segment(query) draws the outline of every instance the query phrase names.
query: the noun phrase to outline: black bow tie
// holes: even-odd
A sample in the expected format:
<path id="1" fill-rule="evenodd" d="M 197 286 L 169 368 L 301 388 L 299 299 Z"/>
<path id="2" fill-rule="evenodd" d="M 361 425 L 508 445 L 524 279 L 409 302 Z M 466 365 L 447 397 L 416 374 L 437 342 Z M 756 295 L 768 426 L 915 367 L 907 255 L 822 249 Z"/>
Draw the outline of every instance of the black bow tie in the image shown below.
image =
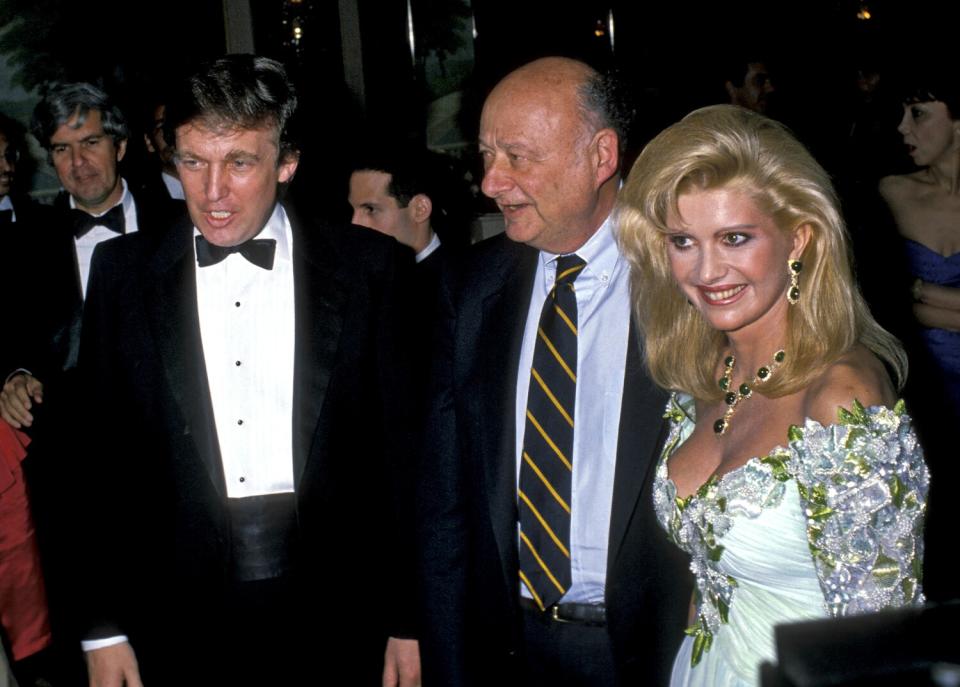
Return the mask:
<path id="1" fill-rule="evenodd" d="M 13 217 L 13 211 L 9 209 L 0 210 L 0 225 L 3 225 L 12 223 Z"/>
<path id="2" fill-rule="evenodd" d="M 103 226 L 118 234 L 125 234 L 125 222 L 123 209 L 122 205 L 117 205 L 101 216 L 94 216 L 84 211 L 76 209 L 71 209 L 71 216 L 73 223 L 75 238 L 80 238 L 90 231 L 94 226 Z"/>
<path id="3" fill-rule="evenodd" d="M 239 253 L 250 262 L 266 270 L 271 270 L 273 265 L 276 243 L 275 239 L 251 239 L 236 246 L 220 246 L 209 242 L 201 234 L 195 237 L 198 266 L 205 267 L 219 263 L 232 253 Z"/>

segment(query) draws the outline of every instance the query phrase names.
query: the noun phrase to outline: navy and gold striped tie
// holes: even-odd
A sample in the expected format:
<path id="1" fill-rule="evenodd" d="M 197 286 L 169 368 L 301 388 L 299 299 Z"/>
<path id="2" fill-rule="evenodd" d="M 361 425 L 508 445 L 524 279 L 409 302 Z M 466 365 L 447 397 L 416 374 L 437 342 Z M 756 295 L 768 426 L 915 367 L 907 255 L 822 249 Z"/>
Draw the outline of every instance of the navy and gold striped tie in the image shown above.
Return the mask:
<path id="1" fill-rule="evenodd" d="M 540 317 L 529 388 L 520 472 L 518 501 L 520 528 L 520 580 L 541 609 L 546 609 L 562 597 L 571 584 L 570 535 L 572 466 L 577 366 L 577 337 L 578 321 L 574 282 L 586 263 L 574 254 L 558 258 L 555 284 L 544 304 Z"/>

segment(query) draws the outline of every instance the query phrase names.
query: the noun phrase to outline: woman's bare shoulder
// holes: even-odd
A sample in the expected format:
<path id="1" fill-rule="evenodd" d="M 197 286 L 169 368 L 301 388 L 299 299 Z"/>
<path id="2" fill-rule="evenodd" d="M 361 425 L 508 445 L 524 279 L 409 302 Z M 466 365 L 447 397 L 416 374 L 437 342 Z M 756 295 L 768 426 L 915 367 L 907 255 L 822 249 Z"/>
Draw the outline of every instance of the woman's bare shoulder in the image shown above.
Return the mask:
<path id="1" fill-rule="evenodd" d="M 851 409 L 854 399 L 865 407 L 876 405 L 893 406 L 896 401 L 896 396 L 892 383 L 882 362 L 871 351 L 859 345 L 830 366 L 823 374 L 807 387 L 804 398 L 804 415 L 825 425 L 837 422 L 837 415 L 839 407 Z"/>
<path id="2" fill-rule="evenodd" d="M 908 200 L 924 190 L 927 185 L 922 177 L 916 172 L 911 174 L 899 175 L 892 175 L 881 178 L 878 184 L 878 190 L 881 196 L 889 203 L 895 203 L 898 201 Z"/>

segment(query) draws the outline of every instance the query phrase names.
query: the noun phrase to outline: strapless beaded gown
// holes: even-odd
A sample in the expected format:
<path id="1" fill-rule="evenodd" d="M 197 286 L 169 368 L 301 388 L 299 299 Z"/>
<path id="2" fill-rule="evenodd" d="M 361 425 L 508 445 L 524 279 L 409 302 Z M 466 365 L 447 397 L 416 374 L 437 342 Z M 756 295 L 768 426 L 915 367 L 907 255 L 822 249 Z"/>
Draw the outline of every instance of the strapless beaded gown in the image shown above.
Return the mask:
<path id="1" fill-rule="evenodd" d="M 937 328 L 925 328 L 920 331 L 926 348 L 940 372 L 948 394 L 952 402 L 955 416 L 960 417 L 960 332 L 956 332 Z M 960 252 L 946 257 L 922 244 L 905 238 L 906 257 L 912 274 L 926 282 L 953 288 L 960 288 Z"/>
<path id="2" fill-rule="evenodd" d="M 695 494 L 679 500 L 668 473 L 668 458 L 694 429 L 693 400 L 676 394 L 666 410 L 672 428 L 657 470 L 654 494 L 657 517 L 674 542 L 691 556 L 691 569 L 696 578 L 697 615 L 675 659 L 671 682 L 673 686 L 725 687 L 757 684 L 760 662 L 775 659 L 773 626 L 799 620 L 846 615 L 924 602 L 919 582 L 922 557 L 922 531 L 928 480 L 927 470 L 910 421 L 899 403 L 896 408 L 855 406 L 850 412 L 841 410 L 839 423 L 825 427 L 809 419 L 803 427 L 790 428 L 789 444 L 703 485 Z"/>

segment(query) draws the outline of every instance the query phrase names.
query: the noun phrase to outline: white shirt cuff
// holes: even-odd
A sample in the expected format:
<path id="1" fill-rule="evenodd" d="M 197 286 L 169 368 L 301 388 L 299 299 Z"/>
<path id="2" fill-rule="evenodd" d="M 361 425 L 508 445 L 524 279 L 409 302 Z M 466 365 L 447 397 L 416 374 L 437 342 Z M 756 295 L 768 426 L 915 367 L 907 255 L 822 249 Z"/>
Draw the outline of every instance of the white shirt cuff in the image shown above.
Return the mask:
<path id="1" fill-rule="evenodd" d="M 101 639 L 91 640 L 85 640 L 81 641 L 81 645 L 84 652 L 89 652 L 95 650 L 104 648 L 122 643 L 128 641 L 128 637 L 124 635 L 118 635 Z"/>

